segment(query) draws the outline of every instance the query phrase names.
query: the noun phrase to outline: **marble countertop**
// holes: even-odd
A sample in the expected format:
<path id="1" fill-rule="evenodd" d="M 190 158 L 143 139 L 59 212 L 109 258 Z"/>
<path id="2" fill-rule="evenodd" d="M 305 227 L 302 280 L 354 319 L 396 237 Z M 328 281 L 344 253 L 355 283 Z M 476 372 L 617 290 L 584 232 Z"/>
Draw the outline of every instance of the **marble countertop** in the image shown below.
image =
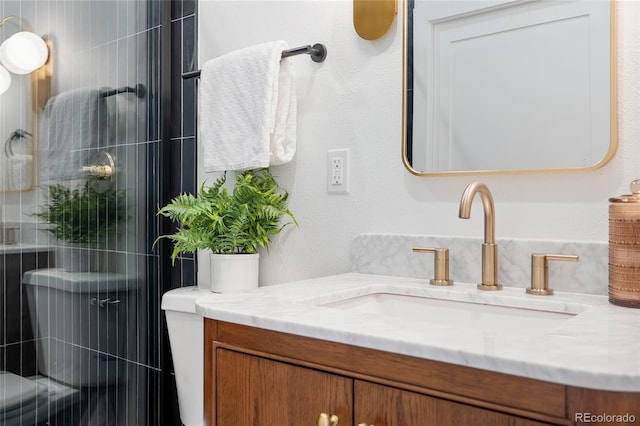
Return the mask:
<path id="1" fill-rule="evenodd" d="M 457 283 L 451 287 L 432 286 L 419 279 L 352 273 L 294 282 L 233 293 L 207 295 L 197 300 L 197 312 L 208 318 L 342 343 L 574 386 L 605 390 L 640 391 L 640 310 L 610 305 L 606 296 L 556 292 L 553 296 L 527 295 L 522 288 L 506 288 L 498 292 L 479 291 L 475 285 Z M 319 305 L 371 292 L 394 292 L 431 298 L 462 300 L 476 304 L 507 305 L 539 311 L 566 312 L 567 319 L 551 326 L 513 328 L 505 325 L 509 320 L 494 320 L 496 327 L 488 323 L 469 327 L 441 321 L 408 321 L 394 316 L 351 311 Z"/>
<path id="2" fill-rule="evenodd" d="M 26 243 L 6 244 L 0 243 L 0 254 L 16 254 L 32 252 L 40 252 L 51 251 L 55 248 L 48 245 L 30 244 Z"/>

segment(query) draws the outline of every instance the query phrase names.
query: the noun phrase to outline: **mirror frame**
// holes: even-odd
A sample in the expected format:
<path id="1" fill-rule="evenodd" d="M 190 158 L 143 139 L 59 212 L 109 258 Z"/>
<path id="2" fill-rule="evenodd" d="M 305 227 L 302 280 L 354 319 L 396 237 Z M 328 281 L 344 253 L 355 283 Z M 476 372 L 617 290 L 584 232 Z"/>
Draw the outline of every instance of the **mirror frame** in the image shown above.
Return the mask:
<path id="1" fill-rule="evenodd" d="M 40 164 L 39 136 L 40 130 L 39 125 L 40 119 L 40 115 L 51 94 L 51 81 L 53 74 L 53 41 L 46 36 L 42 36 L 48 50 L 48 57 L 45 64 L 30 73 L 23 75 L 23 83 L 30 85 L 28 92 L 32 92 L 25 98 L 31 100 L 31 119 L 28 127 L 31 134 L 32 141 L 31 152 L 33 158 L 32 165 L 31 181 L 30 186 L 17 189 L 0 189 L 0 194 L 10 194 L 34 191 L 39 185 L 39 177 L 38 168 Z"/>
<path id="2" fill-rule="evenodd" d="M 401 0 L 402 26 L 402 145 L 402 160 L 405 167 L 411 174 L 418 176 L 448 176 L 471 175 L 514 174 L 533 174 L 555 172 L 593 171 L 604 166 L 614 157 L 618 147 L 618 84 L 617 52 L 617 23 L 616 0 L 610 0 L 610 109 L 610 138 L 608 151 L 600 161 L 590 166 L 566 168 L 522 169 L 476 170 L 436 171 L 438 172 L 422 171 L 414 169 L 408 158 L 409 151 L 407 109 L 408 109 L 408 79 L 407 72 L 409 71 L 408 56 L 409 39 L 408 41 L 409 5 L 415 0 Z"/>

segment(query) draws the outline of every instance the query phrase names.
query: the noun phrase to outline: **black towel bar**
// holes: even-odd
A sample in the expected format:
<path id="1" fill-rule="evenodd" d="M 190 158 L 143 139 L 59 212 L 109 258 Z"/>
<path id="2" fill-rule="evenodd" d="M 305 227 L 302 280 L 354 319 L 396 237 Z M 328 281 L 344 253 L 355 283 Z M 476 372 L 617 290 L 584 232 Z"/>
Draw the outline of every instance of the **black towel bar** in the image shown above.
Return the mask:
<path id="1" fill-rule="evenodd" d="M 146 94 L 146 89 L 144 85 L 137 83 L 135 87 L 131 87 L 127 86 L 114 89 L 110 90 L 106 90 L 101 93 L 102 97 L 108 97 L 123 93 L 133 93 L 139 98 L 143 98 Z"/>
<path id="2" fill-rule="evenodd" d="M 285 58 L 302 54 L 309 54 L 314 62 L 323 62 L 327 55 L 327 51 L 326 47 L 322 44 L 317 43 L 312 46 L 310 45 L 298 47 L 286 50 L 283 51 L 281 57 Z M 182 76 L 183 79 L 189 79 L 199 77 L 201 73 L 201 70 L 192 71 L 183 73 Z"/>

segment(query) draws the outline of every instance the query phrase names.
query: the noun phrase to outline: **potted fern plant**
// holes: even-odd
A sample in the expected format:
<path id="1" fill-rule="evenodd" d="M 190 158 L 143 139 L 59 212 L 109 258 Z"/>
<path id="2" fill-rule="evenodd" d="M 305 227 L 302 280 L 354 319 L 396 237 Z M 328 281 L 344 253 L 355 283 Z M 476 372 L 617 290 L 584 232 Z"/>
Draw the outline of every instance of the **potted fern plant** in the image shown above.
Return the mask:
<path id="1" fill-rule="evenodd" d="M 181 253 L 194 253 L 199 250 L 210 250 L 211 278 L 210 287 L 213 292 L 222 292 L 257 287 L 258 283 L 259 248 L 269 246 L 272 236 L 279 233 L 289 224 L 297 224 L 295 217 L 288 208 L 288 193 L 280 188 L 271 172 L 265 168 L 245 171 L 236 175 L 236 181 L 232 191 L 226 189 L 226 173 L 219 178 L 209 187 L 202 185 L 197 195 L 182 194 L 173 199 L 170 203 L 159 210 L 159 214 L 169 218 L 179 224 L 175 233 L 159 237 L 171 239 L 173 243 L 172 261 Z"/>
<path id="2" fill-rule="evenodd" d="M 109 188 L 104 191 L 96 191 L 88 182 L 77 188 L 70 188 L 60 184 L 48 186 L 48 198 L 43 210 L 33 215 L 49 224 L 47 230 L 59 241 L 56 259 L 58 266 L 70 272 L 89 272 L 97 269 L 97 253 L 96 248 L 114 234 L 119 224 L 127 218 L 126 207 L 125 191 Z"/>

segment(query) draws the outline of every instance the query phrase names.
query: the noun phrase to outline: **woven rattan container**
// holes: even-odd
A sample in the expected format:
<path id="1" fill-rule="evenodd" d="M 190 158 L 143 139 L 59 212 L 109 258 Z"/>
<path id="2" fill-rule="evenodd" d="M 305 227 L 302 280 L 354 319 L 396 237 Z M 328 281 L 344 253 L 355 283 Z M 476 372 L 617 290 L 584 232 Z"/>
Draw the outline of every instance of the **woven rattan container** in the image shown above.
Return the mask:
<path id="1" fill-rule="evenodd" d="M 631 194 L 610 198 L 609 215 L 609 301 L 614 304 L 627 307 L 640 308 L 640 180 L 634 180 L 631 184 Z"/>

